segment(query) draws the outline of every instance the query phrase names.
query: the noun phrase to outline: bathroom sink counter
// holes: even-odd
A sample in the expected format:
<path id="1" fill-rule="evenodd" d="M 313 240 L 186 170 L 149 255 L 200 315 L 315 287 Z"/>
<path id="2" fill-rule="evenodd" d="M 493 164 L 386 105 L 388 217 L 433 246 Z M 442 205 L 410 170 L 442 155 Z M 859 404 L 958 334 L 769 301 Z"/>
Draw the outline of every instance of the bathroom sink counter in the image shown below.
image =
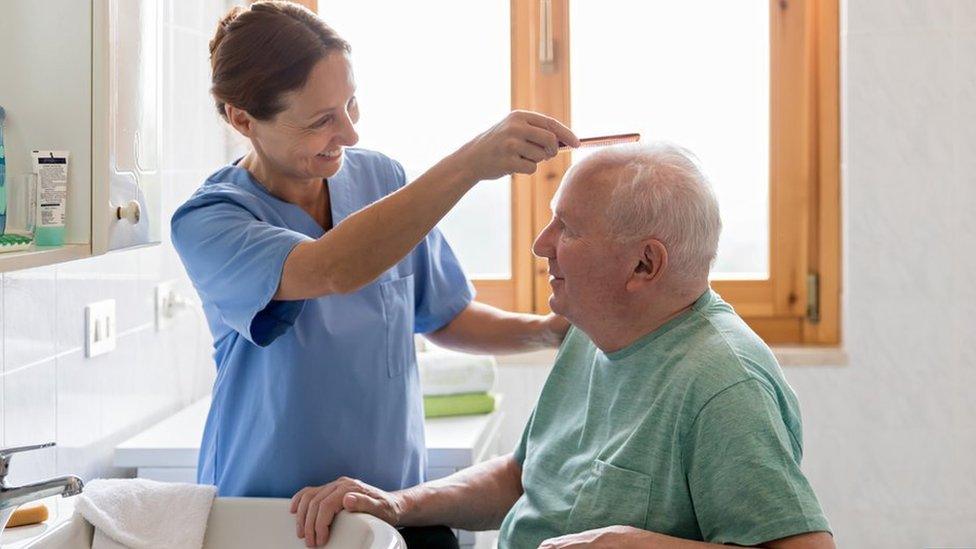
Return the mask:
<path id="1" fill-rule="evenodd" d="M 52 496 L 33 503 L 27 506 L 42 504 L 47 506 L 49 513 L 48 520 L 40 524 L 23 526 L 5 529 L 0 538 L 0 549 L 24 549 L 36 539 L 71 519 L 74 511 L 74 503 L 77 497 L 63 498 L 59 496 Z"/>

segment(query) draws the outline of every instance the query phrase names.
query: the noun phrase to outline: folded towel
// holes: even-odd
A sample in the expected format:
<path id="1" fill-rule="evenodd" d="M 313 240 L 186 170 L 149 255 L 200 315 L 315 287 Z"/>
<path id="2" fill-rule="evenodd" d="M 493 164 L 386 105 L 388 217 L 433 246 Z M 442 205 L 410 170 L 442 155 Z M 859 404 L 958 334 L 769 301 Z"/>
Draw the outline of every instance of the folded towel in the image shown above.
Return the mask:
<path id="1" fill-rule="evenodd" d="M 95 479 L 86 485 L 76 504 L 76 511 L 97 529 L 92 549 L 123 547 L 134 549 L 148 548 L 171 549 L 201 549 L 203 542 L 210 510 L 216 491 L 215 486 L 178 483 L 165 483 L 142 479 Z"/>
<path id="2" fill-rule="evenodd" d="M 496 363 L 494 357 L 490 356 L 463 354 L 429 346 L 427 351 L 418 353 L 417 360 L 422 392 L 425 396 L 490 392 L 493 388 L 496 376 Z"/>
<path id="3" fill-rule="evenodd" d="M 495 396 L 487 393 L 447 395 L 439 396 L 424 396 L 424 403 L 425 417 L 429 418 L 466 415 L 485 414 L 493 412 L 495 407 Z"/>

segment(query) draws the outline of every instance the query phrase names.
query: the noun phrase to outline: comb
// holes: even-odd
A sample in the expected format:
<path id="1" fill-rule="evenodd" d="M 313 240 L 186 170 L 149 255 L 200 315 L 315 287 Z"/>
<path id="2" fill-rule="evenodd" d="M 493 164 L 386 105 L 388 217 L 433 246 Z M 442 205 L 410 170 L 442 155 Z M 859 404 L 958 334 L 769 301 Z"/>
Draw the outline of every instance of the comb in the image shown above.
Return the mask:
<path id="1" fill-rule="evenodd" d="M 589 137 L 580 139 L 580 147 L 598 147 L 630 142 L 636 142 L 640 140 L 640 133 L 627 133 L 625 134 L 617 134 L 613 135 Z M 562 150 L 569 148 L 565 143 L 559 142 L 559 149 Z"/>

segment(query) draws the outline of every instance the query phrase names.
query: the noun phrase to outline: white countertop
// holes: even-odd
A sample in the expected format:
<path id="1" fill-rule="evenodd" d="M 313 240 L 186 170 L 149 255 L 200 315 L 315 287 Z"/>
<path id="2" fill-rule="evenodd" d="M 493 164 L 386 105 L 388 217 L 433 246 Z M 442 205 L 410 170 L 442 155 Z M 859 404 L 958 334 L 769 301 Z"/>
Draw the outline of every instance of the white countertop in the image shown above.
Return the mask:
<path id="1" fill-rule="evenodd" d="M 206 397 L 141 433 L 118 445 L 115 450 L 114 465 L 118 467 L 196 467 L 200 443 L 210 404 L 210 397 Z M 497 408 L 490 414 L 426 419 L 425 424 L 429 466 L 464 466 L 473 462 L 471 453 L 479 451 L 499 426 L 502 414 Z M 499 395 L 496 400 L 499 406 L 502 400 Z"/>

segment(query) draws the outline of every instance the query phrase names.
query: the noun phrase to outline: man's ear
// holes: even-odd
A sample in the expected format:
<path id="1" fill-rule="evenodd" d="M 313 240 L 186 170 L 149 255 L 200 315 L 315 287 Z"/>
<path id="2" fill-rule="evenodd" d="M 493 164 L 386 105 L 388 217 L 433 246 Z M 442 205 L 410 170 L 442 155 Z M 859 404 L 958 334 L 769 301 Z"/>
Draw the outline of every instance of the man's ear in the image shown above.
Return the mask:
<path id="1" fill-rule="evenodd" d="M 641 243 L 642 247 L 637 263 L 626 286 L 628 291 L 636 291 L 649 284 L 653 284 L 661 279 L 666 271 L 668 264 L 668 252 L 663 243 L 656 239 L 648 239 Z"/>
<path id="2" fill-rule="evenodd" d="M 245 111 L 228 103 L 224 105 L 226 118 L 234 129 L 244 136 L 249 138 L 253 137 L 254 127 L 255 121 L 251 115 Z"/>

